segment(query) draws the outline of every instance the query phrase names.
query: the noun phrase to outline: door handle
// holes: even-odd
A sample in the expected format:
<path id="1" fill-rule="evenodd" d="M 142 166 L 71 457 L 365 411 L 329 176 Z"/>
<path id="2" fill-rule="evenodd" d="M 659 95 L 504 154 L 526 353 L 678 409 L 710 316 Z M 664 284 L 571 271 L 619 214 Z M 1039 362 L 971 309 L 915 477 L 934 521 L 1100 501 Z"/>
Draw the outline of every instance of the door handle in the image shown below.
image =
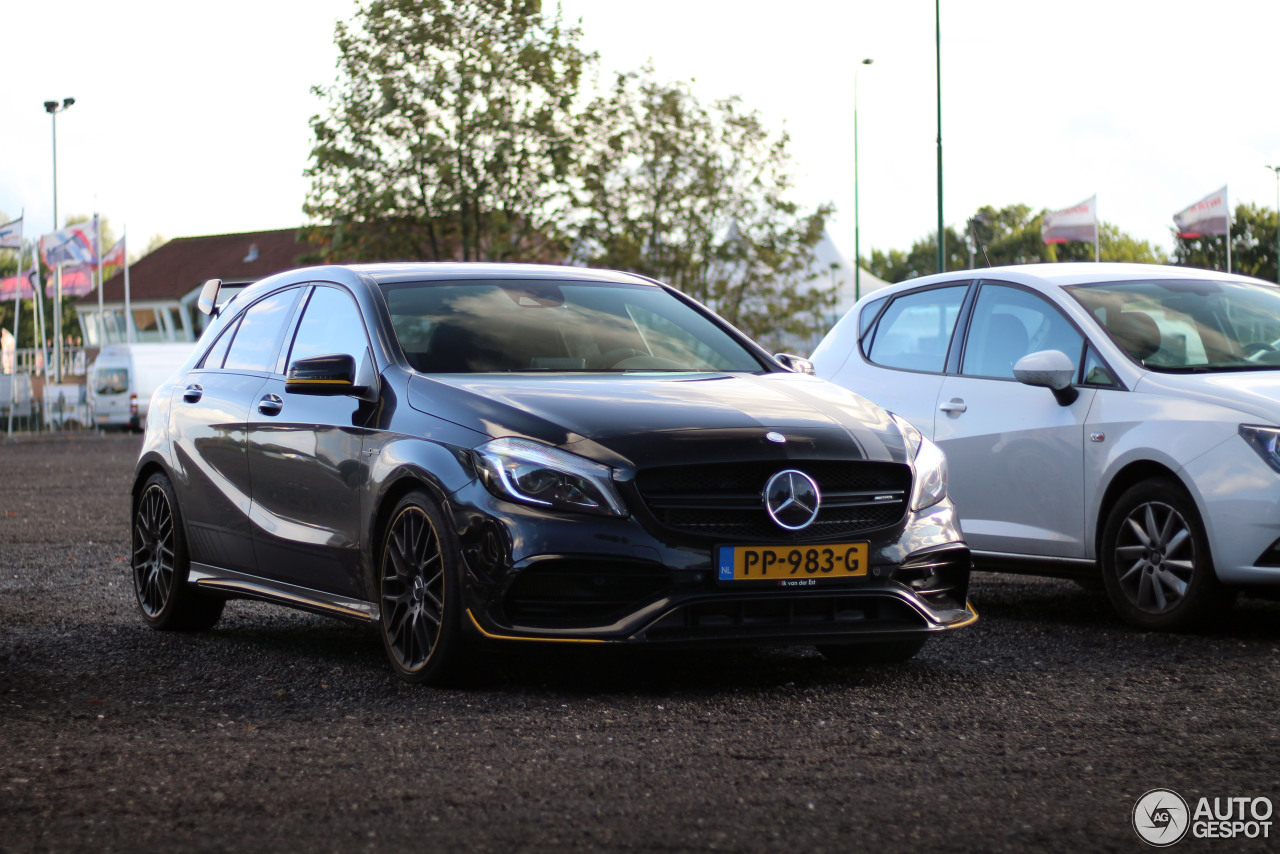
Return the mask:
<path id="1" fill-rule="evenodd" d="M 282 410 L 283 402 L 281 398 L 275 394 L 268 394 L 261 399 L 258 406 L 258 411 L 262 414 L 272 416 L 279 414 Z"/>
<path id="2" fill-rule="evenodd" d="M 186 403 L 196 403 L 201 399 L 203 391 L 201 386 L 197 384 L 191 384 L 184 389 L 183 398 Z"/>
<path id="3" fill-rule="evenodd" d="M 939 410 L 950 415 L 957 415 L 967 411 L 967 406 L 962 398 L 953 398 L 952 400 L 939 406 Z"/>

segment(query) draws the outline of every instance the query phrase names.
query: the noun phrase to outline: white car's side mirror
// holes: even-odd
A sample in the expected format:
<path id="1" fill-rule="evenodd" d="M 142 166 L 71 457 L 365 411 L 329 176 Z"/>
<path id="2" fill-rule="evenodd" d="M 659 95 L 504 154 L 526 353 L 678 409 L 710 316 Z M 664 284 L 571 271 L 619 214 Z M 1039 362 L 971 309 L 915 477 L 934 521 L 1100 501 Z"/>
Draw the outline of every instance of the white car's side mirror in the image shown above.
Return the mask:
<path id="1" fill-rule="evenodd" d="M 1049 388 L 1061 406 L 1071 405 L 1077 398 L 1079 393 L 1073 385 L 1076 369 L 1070 358 L 1060 350 L 1047 350 L 1028 354 L 1017 361 L 1013 368 L 1014 377 L 1020 382 L 1032 386 Z"/>

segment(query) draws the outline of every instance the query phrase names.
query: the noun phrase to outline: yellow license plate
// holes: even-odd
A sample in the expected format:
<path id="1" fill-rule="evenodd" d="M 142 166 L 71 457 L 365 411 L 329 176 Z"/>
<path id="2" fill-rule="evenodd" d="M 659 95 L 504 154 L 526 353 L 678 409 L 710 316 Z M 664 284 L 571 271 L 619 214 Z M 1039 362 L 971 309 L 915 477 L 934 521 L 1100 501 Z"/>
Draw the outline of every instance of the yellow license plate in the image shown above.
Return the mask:
<path id="1" fill-rule="evenodd" d="M 869 544 L 865 542 L 800 546 L 723 546 L 718 549 L 718 578 L 722 581 L 751 581 L 764 580 L 777 581 L 784 586 L 809 586 L 825 579 L 865 576 L 868 571 Z"/>

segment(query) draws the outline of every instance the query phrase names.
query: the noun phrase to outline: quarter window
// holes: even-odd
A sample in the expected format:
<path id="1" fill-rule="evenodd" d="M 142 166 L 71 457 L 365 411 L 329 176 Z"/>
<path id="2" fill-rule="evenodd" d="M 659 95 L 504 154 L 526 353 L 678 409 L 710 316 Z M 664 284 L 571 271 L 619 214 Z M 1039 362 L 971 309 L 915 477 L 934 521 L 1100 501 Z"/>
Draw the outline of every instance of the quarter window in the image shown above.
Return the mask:
<path id="1" fill-rule="evenodd" d="M 1060 350 L 1078 367 L 1084 339 L 1057 309 L 1039 296 L 1017 288 L 999 285 L 983 285 L 975 305 L 966 342 L 961 371 L 964 375 L 1013 379 L 1013 365 L 1026 354 L 1047 350 Z"/>
<path id="2" fill-rule="evenodd" d="M 236 324 L 234 323 L 223 332 L 200 364 L 201 369 L 218 369 L 222 367 L 228 349 L 236 331 Z"/>
<path id="3" fill-rule="evenodd" d="M 895 299 L 884 313 L 876 327 L 867 356 L 872 362 L 888 367 L 939 373 L 943 371 L 950 340 L 968 285 L 964 284 L 910 293 Z"/>

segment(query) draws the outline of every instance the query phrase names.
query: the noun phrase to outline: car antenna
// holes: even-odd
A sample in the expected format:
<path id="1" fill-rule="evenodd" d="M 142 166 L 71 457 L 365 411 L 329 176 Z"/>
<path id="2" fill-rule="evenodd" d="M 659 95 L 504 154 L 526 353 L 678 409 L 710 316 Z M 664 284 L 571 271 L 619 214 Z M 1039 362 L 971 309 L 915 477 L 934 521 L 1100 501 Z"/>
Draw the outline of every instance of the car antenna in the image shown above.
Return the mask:
<path id="1" fill-rule="evenodd" d="M 968 220 L 969 235 L 973 241 L 982 252 L 985 265 L 988 268 L 992 266 L 986 251 L 985 247 L 978 236 L 975 226 L 976 223 L 986 224 L 985 217 L 980 213 Z"/>

